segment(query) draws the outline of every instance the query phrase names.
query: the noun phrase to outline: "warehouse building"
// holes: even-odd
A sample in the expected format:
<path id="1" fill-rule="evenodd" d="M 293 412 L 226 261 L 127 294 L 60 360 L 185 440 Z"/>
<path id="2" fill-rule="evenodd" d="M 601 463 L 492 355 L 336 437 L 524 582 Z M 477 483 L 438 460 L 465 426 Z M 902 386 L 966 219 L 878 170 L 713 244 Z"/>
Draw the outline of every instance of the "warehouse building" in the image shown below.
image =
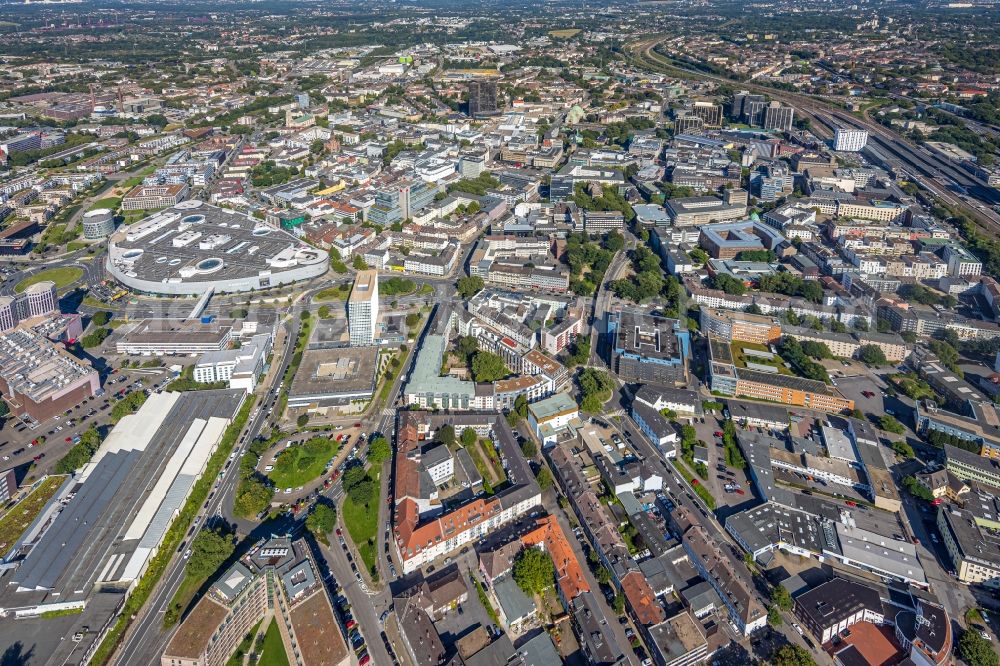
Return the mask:
<path id="1" fill-rule="evenodd" d="M 90 461 L 66 481 L 21 538 L 5 556 L 4 565 L 10 568 L 0 592 L 0 610 L 24 620 L 11 629 L 0 628 L 0 642 L 9 645 L 29 634 L 38 636 L 36 623 L 51 623 L 51 619 L 32 619 L 51 611 L 77 610 L 67 636 L 83 626 L 100 627 L 112 620 L 158 551 L 167 532 L 184 505 L 246 396 L 241 390 L 216 390 L 184 393 L 154 393 L 135 414 L 124 417 L 106 437 Z M 70 641 L 40 641 L 35 646 L 35 657 L 46 663 Z M 85 640 L 95 640 L 97 632 L 85 632 Z"/>

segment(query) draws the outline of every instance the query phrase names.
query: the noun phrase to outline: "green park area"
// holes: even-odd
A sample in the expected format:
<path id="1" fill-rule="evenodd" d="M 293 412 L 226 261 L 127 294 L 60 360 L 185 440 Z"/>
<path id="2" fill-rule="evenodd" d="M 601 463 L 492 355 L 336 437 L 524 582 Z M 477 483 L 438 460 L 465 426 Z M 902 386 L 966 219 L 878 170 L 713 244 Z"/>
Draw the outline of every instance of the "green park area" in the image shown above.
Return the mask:
<path id="1" fill-rule="evenodd" d="M 377 576 L 377 568 L 376 535 L 378 527 L 379 501 L 379 472 L 374 469 L 365 474 L 355 483 L 349 478 L 345 479 L 345 484 L 350 485 L 341 508 L 342 517 L 349 535 L 356 546 L 360 557 L 373 577 Z M 358 488 L 365 488 L 362 493 Z"/>
<path id="2" fill-rule="evenodd" d="M 335 455 L 339 447 L 339 443 L 329 438 L 323 437 L 316 437 L 302 444 L 289 447 L 283 450 L 274 464 L 274 468 L 268 475 L 277 488 L 299 487 L 319 477 L 323 472 L 327 464 Z"/>
<path id="3" fill-rule="evenodd" d="M 96 201 L 90 206 L 90 210 L 109 209 L 113 211 L 117 210 L 121 203 L 122 198 L 112 196 L 103 198 Z"/>
<path id="4" fill-rule="evenodd" d="M 66 478 L 66 476 L 50 476 L 44 481 L 24 499 L 15 505 L 0 518 L 0 552 L 4 552 L 17 541 L 28 527 L 32 523 Z"/>
<path id="5" fill-rule="evenodd" d="M 342 301 L 347 300 L 352 286 L 347 282 L 326 288 L 315 294 L 313 301 L 333 301 L 337 300 Z"/>
<path id="6" fill-rule="evenodd" d="M 289 666 L 290 663 L 282 640 L 276 620 L 272 620 L 266 632 L 258 663 L 269 666 Z"/>
<path id="7" fill-rule="evenodd" d="M 47 281 L 55 282 L 56 288 L 60 290 L 72 284 L 82 278 L 84 274 L 84 270 L 80 268 L 71 266 L 46 269 L 32 275 L 20 281 L 15 287 L 15 292 L 21 293 L 30 286 L 37 283 Z"/>

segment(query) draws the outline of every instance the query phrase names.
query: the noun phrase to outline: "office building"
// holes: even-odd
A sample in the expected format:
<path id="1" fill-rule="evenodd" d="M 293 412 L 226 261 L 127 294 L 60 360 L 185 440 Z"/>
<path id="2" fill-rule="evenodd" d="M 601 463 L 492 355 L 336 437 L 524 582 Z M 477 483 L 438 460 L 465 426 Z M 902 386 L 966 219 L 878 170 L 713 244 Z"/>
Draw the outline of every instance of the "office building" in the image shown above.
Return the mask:
<path id="1" fill-rule="evenodd" d="M 703 307 L 700 311 L 700 323 L 702 331 L 727 342 L 742 341 L 765 345 L 777 343 L 782 335 L 782 329 L 777 319 L 773 317 L 742 312 Z"/>
<path id="2" fill-rule="evenodd" d="M 678 320 L 659 317 L 636 310 L 620 310 L 608 314 L 608 337 L 610 341 L 611 368 L 624 380 L 665 384 L 687 385 L 687 367 L 690 356 L 690 337 L 686 327 L 682 327 Z"/>
<path id="3" fill-rule="evenodd" d="M 292 409 L 301 408 L 313 413 L 326 414 L 330 408 L 343 408 L 354 403 L 363 405 L 374 396 L 377 374 L 378 347 L 373 346 L 353 347 L 306 349 L 292 382 L 288 395 L 288 407 Z"/>
<path id="4" fill-rule="evenodd" d="M 730 116 L 734 121 L 738 121 L 744 118 L 745 112 L 749 106 L 764 105 L 765 99 L 763 95 L 755 94 L 750 94 L 749 91 L 741 91 L 734 94 L 733 101 L 730 111 Z"/>
<path id="5" fill-rule="evenodd" d="M 746 203 L 727 203 L 713 196 L 698 197 L 675 198 L 664 202 L 664 209 L 673 226 L 679 227 L 692 226 L 698 226 L 710 223 L 744 219 L 747 209 Z"/>
<path id="6" fill-rule="evenodd" d="M 794 110 L 792 107 L 782 106 L 780 102 L 774 101 L 764 109 L 763 118 L 763 129 L 768 130 L 789 131 L 792 129 L 794 118 Z"/>
<path id="7" fill-rule="evenodd" d="M 148 185 L 140 184 L 128 192 L 122 199 L 121 206 L 122 210 L 156 210 L 173 206 L 184 200 L 190 188 L 187 184 Z"/>
<path id="8" fill-rule="evenodd" d="M 468 85 L 469 93 L 469 116 L 476 117 L 486 115 L 491 115 L 497 113 L 497 85 L 495 80 L 476 80 L 470 81 Z"/>
<path id="9" fill-rule="evenodd" d="M 528 422 L 535 434 L 544 446 L 555 444 L 559 432 L 575 422 L 579 424 L 579 408 L 574 400 L 564 393 L 560 393 L 528 405 Z"/>
<path id="10" fill-rule="evenodd" d="M 55 283 L 47 281 L 30 285 L 22 293 L 9 296 L 0 296 L 0 332 L 5 332 L 15 327 L 24 320 L 51 315 L 58 311 L 58 300 Z"/>
<path id="11" fill-rule="evenodd" d="M 89 211 L 85 213 L 82 219 L 83 234 L 85 239 L 90 240 L 97 240 L 108 237 L 113 233 L 115 228 L 113 210 L 103 208 Z"/>
<path id="12" fill-rule="evenodd" d="M 252 394 L 258 379 L 264 372 L 264 362 L 272 347 L 272 341 L 269 333 L 256 335 L 247 343 L 238 348 L 206 353 L 199 358 L 193 369 L 193 377 L 196 382 L 204 383 L 227 382 L 229 388 L 240 388 Z"/>
<path id="13" fill-rule="evenodd" d="M 378 273 L 374 270 L 364 270 L 357 274 L 352 292 L 348 302 L 348 318 L 350 342 L 350 346 L 366 346 L 374 344 L 376 335 L 378 311 Z"/>
<path id="14" fill-rule="evenodd" d="M 767 104 L 763 96 L 753 95 L 744 100 L 743 111 L 743 119 L 746 124 L 753 126 L 761 126 L 763 118 L 763 114 Z"/>
<path id="15" fill-rule="evenodd" d="M 866 146 L 868 138 L 868 131 L 864 130 L 849 128 L 836 128 L 833 143 L 833 150 L 840 152 L 859 152 Z"/>

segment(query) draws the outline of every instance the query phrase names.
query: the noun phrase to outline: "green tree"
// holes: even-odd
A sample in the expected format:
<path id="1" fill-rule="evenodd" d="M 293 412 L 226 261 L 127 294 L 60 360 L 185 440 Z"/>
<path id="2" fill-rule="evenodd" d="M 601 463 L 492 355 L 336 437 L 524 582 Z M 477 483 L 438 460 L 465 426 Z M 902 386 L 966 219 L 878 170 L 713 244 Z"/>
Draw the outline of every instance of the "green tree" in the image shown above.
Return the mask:
<path id="1" fill-rule="evenodd" d="M 971 629 L 962 633 L 958 645 L 959 653 L 963 660 L 971 666 L 1000 666 L 1000 658 L 990 643 L 976 631 Z"/>
<path id="2" fill-rule="evenodd" d="M 324 500 L 317 503 L 306 519 L 306 528 L 319 540 L 325 542 L 328 534 L 334 529 L 336 522 L 336 510 L 329 502 Z"/>
<path id="3" fill-rule="evenodd" d="M 444 425 L 435 432 L 435 439 L 450 448 L 455 446 L 456 441 L 456 434 L 453 426 L 449 425 Z"/>
<path id="4" fill-rule="evenodd" d="M 298 415 L 296 423 L 299 428 L 302 428 L 306 426 L 309 420 L 309 415 L 305 413 Z"/>
<path id="5" fill-rule="evenodd" d="M 198 579 L 206 579 L 215 573 L 235 551 L 235 546 L 231 535 L 215 529 L 204 529 L 198 533 L 192 542 L 191 547 L 192 552 L 187 562 L 187 574 Z"/>
<path id="6" fill-rule="evenodd" d="M 323 319 L 326 319 L 330 317 L 331 313 L 330 309 L 328 305 L 322 305 L 318 311 L 318 316 Z"/>
<path id="7" fill-rule="evenodd" d="M 372 439 L 369 444 L 368 451 L 368 460 L 375 466 L 381 465 L 385 461 L 389 459 L 391 455 L 391 447 L 387 438 L 380 436 Z"/>
<path id="8" fill-rule="evenodd" d="M 516 558 L 512 570 L 513 579 L 528 596 L 542 592 L 553 584 L 555 571 L 553 563 L 549 554 L 537 547 L 523 549 Z"/>
<path id="9" fill-rule="evenodd" d="M 6 417 L 8 416 L 10 412 L 9 407 L 6 402 L 2 399 L 0 399 L 0 423 Z"/>
<path id="10" fill-rule="evenodd" d="M 782 625 L 783 621 L 780 610 L 777 606 L 771 605 L 768 610 L 767 619 L 767 624 L 773 628 L 776 628 Z"/>
<path id="11" fill-rule="evenodd" d="M 740 296 L 745 294 L 747 289 L 743 281 L 725 273 L 718 273 L 712 279 L 712 285 L 715 289 L 719 289 L 723 291 L 727 294 Z"/>
<path id="12" fill-rule="evenodd" d="M 911 445 L 904 441 L 893 441 L 890 448 L 898 455 L 905 458 L 910 459 L 915 457 L 915 452 Z"/>
<path id="13" fill-rule="evenodd" d="M 522 394 L 517 396 L 514 403 L 514 410 L 520 418 L 527 418 L 528 414 L 528 402 L 526 397 Z"/>
<path id="14" fill-rule="evenodd" d="M 346 491 L 348 498 L 357 505 L 367 505 L 374 499 L 377 491 L 376 484 L 371 478 L 366 475 L 364 479 L 352 486 L 350 490 Z"/>
<path id="15" fill-rule="evenodd" d="M 463 446 L 468 447 L 473 445 L 477 440 L 477 435 L 475 431 L 471 427 L 467 427 L 461 432 L 460 440 Z"/>
<path id="16" fill-rule="evenodd" d="M 880 346 L 873 344 L 859 346 L 858 352 L 858 358 L 864 363 L 870 366 L 882 366 L 887 365 L 888 361 L 883 351 Z"/>
<path id="17" fill-rule="evenodd" d="M 624 613 L 625 607 L 625 598 L 624 594 L 620 591 L 618 591 L 613 600 L 612 605 L 612 609 L 616 615 L 621 615 Z"/>
<path id="18" fill-rule="evenodd" d="M 239 483 L 234 501 L 234 511 L 242 517 L 249 518 L 256 516 L 266 509 L 270 504 L 274 495 L 273 487 L 258 476 L 252 476 Z"/>
<path id="19" fill-rule="evenodd" d="M 503 378 L 509 375 L 510 371 L 505 364 L 501 357 L 491 352 L 482 351 L 478 351 L 473 358 L 472 371 L 475 381 L 480 382 L 492 382 Z"/>
<path id="20" fill-rule="evenodd" d="M 604 249 L 613 252 L 617 252 L 625 248 L 625 242 L 623 237 L 618 231 L 609 231 L 603 242 Z"/>
<path id="21" fill-rule="evenodd" d="M 535 476 L 536 481 L 542 491 L 544 491 L 551 487 L 553 483 L 553 478 L 549 468 L 545 466 L 541 466 Z"/>
<path id="22" fill-rule="evenodd" d="M 692 261 L 699 265 L 706 265 L 710 257 L 703 249 L 699 248 L 695 248 L 688 253 Z"/>
<path id="23" fill-rule="evenodd" d="M 772 666 L 816 666 L 816 663 L 810 653 L 803 647 L 792 644 L 786 644 L 775 651 L 771 658 L 771 662 Z"/>
<path id="24" fill-rule="evenodd" d="M 405 318 L 405 323 L 409 330 L 413 328 L 420 322 L 420 315 L 416 313 L 408 313 Z"/>
<path id="25" fill-rule="evenodd" d="M 806 355 L 816 359 L 828 359 L 833 358 L 833 355 L 829 348 L 825 343 L 816 341 L 810 341 L 808 340 L 801 343 L 801 349 Z"/>
<path id="26" fill-rule="evenodd" d="M 914 497 L 928 501 L 932 501 L 934 499 L 933 494 L 930 490 L 918 482 L 914 476 L 908 476 L 903 479 L 902 484 L 905 489 Z"/>
<path id="27" fill-rule="evenodd" d="M 792 609 L 793 601 L 790 594 L 784 586 L 779 584 L 774 587 L 771 592 L 771 601 L 781 610 L 788 610 Z"/>
<path id="28" fill-rule="evenodd" d="M 102 327 L 106 325 L 110 320 L 112 316 L 112 313 L 107 311 L 99 311 L 95 312 L 91 318 L 93 325 L 97 327 Z"/>
<path id="29" fill-rule="evenodd" d="M 100 434 L 95 426 L 91 425 L 89 429 L 80 435 L 81 439 L 56 463 L 55 469 L 56 473 L 66 474 L 78 469 L 88 462 L 100 446 L 102 439 Z"/>
<path id="30" fill-rule="evenodd" d="M 463 336 L 458 338 L 456 346 L 459 353 L 468 364 L 473 354 L 475 354 L 478 350 L 478 340 L 473 336 Z"/>
<path id="31" fill-rule="evenodd" d="M 537 454 L 537 446 L 532 439 L 526 439 L 520 446 L 522 452 L 526 458 L 534 458 Z"/>
<path id="32" fill-rule="evenodd" d="M 135 413 L 145 402 L 148 396 L 142 391 L 135 391 L 127 395 L 113 406 L 110 413 L 110 419 L 112 423 L 116 423 L 126 416 Z"/>
<path id="33" fill-rule="evenodd" d="M 460 295 L 466 299 L 470 298 L 483 289 L 485 284 L 482 278 L 478 276 L 467 276 L 459 279 L 457 283 L 457 288 Z"/>
<path id="34" fill-rule="evenodd" d="M 603 403 L 598 395 L 592 395 L 585 395 L 581 401 L 580 408 L 587 413 L 595 414 L 601 412 L 603 408 Z"/>
<path id="35" fill-rule="evenodd" d="M 357 270 L 367 270 L 368 266 L 364 259 L 361 255 L 354 255 L 352 262 L 352 266 Z"/>
<path id="36" fill-rule="evenodd" d="M 903 434 L 905 431 L 905 427 L 893 416 L 884 414 L 879 417 L 879 427 L 883 430 L 896 434 Z"/>

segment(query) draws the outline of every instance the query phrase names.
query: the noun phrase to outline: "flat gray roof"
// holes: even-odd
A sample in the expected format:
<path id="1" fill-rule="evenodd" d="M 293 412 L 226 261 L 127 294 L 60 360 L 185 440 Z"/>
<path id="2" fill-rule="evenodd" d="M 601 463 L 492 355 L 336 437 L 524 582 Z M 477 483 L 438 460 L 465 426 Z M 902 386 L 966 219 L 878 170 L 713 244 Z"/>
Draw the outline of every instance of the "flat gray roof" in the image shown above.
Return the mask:
<path id="1" fill-rule="evenodd" d="M 75 494 L 36 542 L 9 579 L 12 584 L 1 596 L 0 607 L 20 606 L 47 601 L 50 596 L 62 602 L 91 597 L 93 584 L 106 568 L 111 572 L 121 568 L 140 545 L 139 539 L 123 541 L 122 537 L 162 473 L 165 462 L 176 450 L 195 419 L 232 418 L 245 395 L 245 391 L 224 389 L 184 393 L 175 403 L 145 449 L 125 450 L 105 454 L 83 482 L 76 487 Z M 29 597 L 16 592 L 35 593 L 41 596 Z"/>

